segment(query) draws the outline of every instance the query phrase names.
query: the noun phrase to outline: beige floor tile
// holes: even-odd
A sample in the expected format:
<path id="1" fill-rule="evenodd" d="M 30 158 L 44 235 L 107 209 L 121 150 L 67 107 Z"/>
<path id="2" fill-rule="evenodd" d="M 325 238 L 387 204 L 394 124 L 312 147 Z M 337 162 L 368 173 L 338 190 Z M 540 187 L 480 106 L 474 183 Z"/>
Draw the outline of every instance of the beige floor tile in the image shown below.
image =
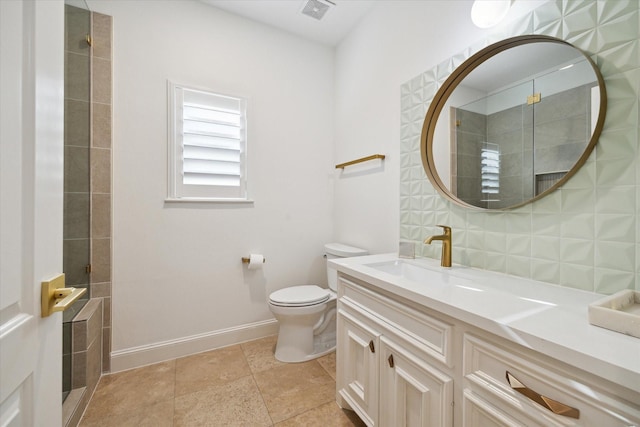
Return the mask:
<path id="1" fill-rule="evenodd" d="M 276 342 L 277 342 L 277 335 L 275 335 L 241 344 L 241 346 L 251 370 L 254 373 L 260 372 L 279 366 L 284 365 L 284 363 L 276 360 L 274 355 Z"/>
<path id="2" fill-rule="evenodd" d="M 176 397 L 174 423 L 174 427 L 188 426 L 271 426 L 272 422 L 255 382 L 251 376 L 247 376 L 221 385 L 209 387 L 204 390 Z"/>
<path id="3" fill-rule="evenodd" d="M 176 359 L 176 391 L 175 395 L 178 396 L 199 391 L 211 386 L 223 384 L 251 374 L 250 370 L 241 348 L 240 345 L 237 345 Z"/>
<path id="4" fill-rule="evenodd" d="M 351 427 L 353 426 L 362 427 L 366 426 L 353 411 L 343 410 L 333 401 L 310 410 L 299 415 L 276 424 L 275 427 L 323 427 L 327 426 L 338 427 Z"/>
<path id="5" fill-rule="evenodd" d="M 78 427 L 172 427 L 174 414 L 174 399 L 170 399 L 141 409 L 133 412 L 116 415 L 97 418 L 84 417 Z"/>
<path id="6" fill-rule="evenodd" d="M 174 396 L 175 374 L 175 360 L 173 360 L 123 372 L 104 376 L 100 380 L 85 413 L 85 418 L 89 420 L 98 420 L 110 416 L 134 412 L 160 402 L 171 400 Z"/>
<path id="7" fill-rule="evenodd" d="M 274 422 L 281 426 L 364 426 L 353 412 L 341 410 L 335 402 L 335 352 L 305 363 L 287 364 L 276 361 L 273 352 L 277 337 L 273 336 L 246 343 L 102 377 L 81 423 L 81 427 L 250 426 L 270 426 Z"/>
<path id="8" fill-rule="evenodd" d="M 261 392 L 270 414 L 274 422 L 285 420 L 325 403 L 335 400 L 335 382 L 317 362 L 313 361 L 295 364 L 287 364 L 269 370 L 254 374 L 255 379 Z"/>
<path id="9" fill-rule="evenodd" d="M 263 394 L 281 394 L 285 392 L 296 392 L 313 386 L 322 385 L 335 382 L 319 364 L 316 360 L 306 362 L 285 364 L 262 372 L 254 374 L 257 383 L 260 390 Z"/>
<path id="10" fill-rule="evenodd" d="M 278 422 L 282 421 L 303 413 L 320 405 L 330 402 L 335 401 L 335 384 L 326 384 L 308 388 L 295 392 L 288 392 L 278 395 L 263 395 L 264 400 L 273 421 Z"/>
<path id="11" fill-rule="evenodd" d="M 317 359 L 318 362 L 327 372 L 335 381 L 336 377 L 336 355 L 335 351 Z"/>

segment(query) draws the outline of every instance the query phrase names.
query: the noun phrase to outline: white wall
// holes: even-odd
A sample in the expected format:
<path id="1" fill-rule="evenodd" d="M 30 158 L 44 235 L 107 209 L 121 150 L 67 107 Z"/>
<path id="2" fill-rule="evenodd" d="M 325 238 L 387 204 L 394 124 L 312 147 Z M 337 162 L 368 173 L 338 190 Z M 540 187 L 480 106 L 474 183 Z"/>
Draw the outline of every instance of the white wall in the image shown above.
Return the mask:
<path id="1" fill-rule="evenodd" d="M 335 188 L 335 201 L 334 223 L 337 239 L 366 247 L 373 252 L 396 252 L 399 238 L 400 110 L 400 86 L 412 78 L 484 38 L 488 32 L 475 27 L 470 20 L 471 0 L 382 1 L 372 10 L 337 48 L 335 63 L 335 141 L 337 162 L 376 153 L 387 154 L 383 170 L 370 173 L 338 176 Z M 537 7 L 547 0 L 527 0 L 515 2 L 506 20 L 511 20 Z"/>
<path id="2" fill-rule="evenodd" d="M 227 337 L 238 341 L 247 336 L 236 332 L 244 326 L 273 319 L 265 301 L 272 290 L 300 283 L 325 283 L 323 244 L 332 239 L 333 181 L 333 50 L 194 1 L 89 1 L 92 10 L 113 16 L 114 32 L 113 109 L 113 371 L 200 349 L 207 336 L 231 330 Z M 249 190 L 254 205 L 167 204 L 167 80 L 248 98 Z M 247 271 L 240 259 L 252 252 L 264 253 L 266 260 L 263 271 Z"/>

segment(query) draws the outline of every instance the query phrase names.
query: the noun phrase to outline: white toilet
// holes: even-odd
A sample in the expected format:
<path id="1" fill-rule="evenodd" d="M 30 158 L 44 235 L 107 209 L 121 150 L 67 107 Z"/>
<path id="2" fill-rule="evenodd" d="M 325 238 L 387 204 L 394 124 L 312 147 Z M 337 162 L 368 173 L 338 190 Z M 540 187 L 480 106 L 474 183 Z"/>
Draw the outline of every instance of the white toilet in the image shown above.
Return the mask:
<path id="1" fill-rule="evenodd" d="M 285 288 L 275 291 L 269 296 L 269 307 L 279 323 L 279 331 L 275 354 L 276 359 L 283 362 L 302 362 L 320 357 L 334 350 L 336 345 L 336 309 L 337 271 L 327 266 L 327 273 L 329 289 L 323 288 L 316 285 L 302 285 Z M 338 243 L 330 243 L 325 245 L 325 255 L 327 259 L 359 256 L 368 254 L 365 250 Z"/>

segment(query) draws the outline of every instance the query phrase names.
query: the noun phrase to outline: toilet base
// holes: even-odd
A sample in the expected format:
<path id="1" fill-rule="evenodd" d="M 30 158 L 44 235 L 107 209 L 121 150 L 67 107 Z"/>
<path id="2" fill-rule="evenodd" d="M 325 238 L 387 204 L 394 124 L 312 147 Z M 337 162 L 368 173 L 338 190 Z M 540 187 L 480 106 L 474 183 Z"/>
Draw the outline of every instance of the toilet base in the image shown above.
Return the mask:
<path id="1" fill-rule="evenodd" d="M 335 350 L 336 344 L 335 297 L 327 304 L 321 304 L 325 307 L 318 307 L 318 312 L 307 315 L 297 315 L 293 320 L 284 316 L 276 311 L 276 316 L 280 324 L 275 353 L 275 358 L 279 361 L 287 363 L 297 363 L 312 360 L 323 356 Z"/>
<path id="2" fill-rule="evenodd" d="M 292 353 L 286 345 L 276 345 L 275 357 L 278 361 L 286 363 L 300 363 L 319 358 L 335 351 L 336 347 L 335 335 L 332 343 L 320 340 L 314 340 L 314 344 L 313 353 L 307 354 Z"/>

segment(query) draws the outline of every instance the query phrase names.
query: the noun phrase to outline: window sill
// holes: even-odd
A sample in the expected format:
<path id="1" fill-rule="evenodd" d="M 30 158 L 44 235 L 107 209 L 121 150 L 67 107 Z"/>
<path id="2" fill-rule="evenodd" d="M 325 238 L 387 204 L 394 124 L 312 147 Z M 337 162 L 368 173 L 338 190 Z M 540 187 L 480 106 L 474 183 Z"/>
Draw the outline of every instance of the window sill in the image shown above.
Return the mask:
<path id="1" fill-rule="evenodd" d="M 174 203 L 188 203 L 221 204 L 252 204 L 255 202 L 250 199 L 227 199 L 205 198 L 187 198 L 166 198 L 165 203 L 173 204 Z"/>

